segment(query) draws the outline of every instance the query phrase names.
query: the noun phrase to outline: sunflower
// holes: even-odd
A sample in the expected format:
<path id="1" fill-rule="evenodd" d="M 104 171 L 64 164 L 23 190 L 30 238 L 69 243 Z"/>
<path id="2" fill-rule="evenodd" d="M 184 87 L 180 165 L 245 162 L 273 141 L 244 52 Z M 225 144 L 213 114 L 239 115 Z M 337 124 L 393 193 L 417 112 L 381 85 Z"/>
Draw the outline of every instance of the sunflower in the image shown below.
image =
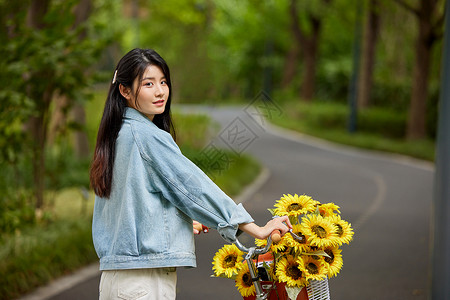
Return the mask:
<path id="1" fill-rule="evenodd" d="M 341 244 L 336 232 L 336 227 L 330 222 L 328 218 L 324 218 L 319 215 L 312 214 L 302 217 L 301 230 L 308 238 L 308 243 L 312 246 L 316 246 L 320 248 L 325 247 L 333 246 Z"/>
<path id="2" fill-rule="evenodd" d="M 315 212 L 315 206 L 317 202 L 307 195 L 303 195 L 299 196 L 296 194 L 293 196 L 289 194 L 287 195 L 283 194 L 283 197 L 280 198 L 275 205 L 276 209 L 275 210 L 275 215 L 279 216 L 283 216 L 285 215 L 297 217 L 308 212 Z"/>
<path id="3" fill-rule="evenodd" d="M 216 253 L 213 259 L 213 269 L 216 276 L 224 275 L 229 278 L 230 278 L 237 274 L 244 264 L 242 263 L 243 257 L 243 252 L 238 249 L 234 244 L 230 245 L 225 245 L 220 249 Z"/>
<path id="4" fill-rule="evenodd" d="M 247 264 L 243 264 L 243 266 L 238 273 L 236 279 L 236 284 L 235 284 L 238 290 L 243 297 L 247 297 L 255 294 L 255 288 L 250 274 L 249 269 Z"/>
<path id="5" fill-rule="evenodd" d="M 298 263 L 304 263 L 304 268 L 305 276 L 307 280 L 321 280 L 325 279 L 328 273 L 327 263 L 326 265 L 324 261 L 324 260 L 320 258 L 318 259 L 314 256 L 308 255 L 304 255 L 297 259 L 303 261 Z"/>
<path id="6" fill-rule="evenodd" d="M 287 241 L 287 235 L 284 235 L 279 242 L 276 243 L 274 242 L 273 241 L 270 247 L 270 251 L 276 253 L 284 252 L 286 251 L 288 246 Z M 255 242 L 256 246 L 261 247 L 265 247 L 267 244 L 267 240 L 265 240 L 255 239 Z"/>
<path id="7" fill-rule="evenodd" d="M 341 243 L 344 243 L 349 244 L 350 241 L 352 241 L 354 233 L 350 223 L 346 221 L 341 219 L 340 215 L 335 215 L 329 218 L 330 222 L 332 222 L 336 228 L 336 232 L 339 239 L 340 239 Z"/>
<path id="8" fill-rule="evenodd" d="M 318 206 L 319 212 L 322 217 L 327 217 L 336 215 L 335 212 L 340 213 L 339 208 L 341 208 L 333 203 L 325 203 L 327 204 L 322 204 Z"/>
<path id="9" fill-rule="evenodd" d="M 337 275 L 340 271 L 343 265 L 343 261 L 341 253 L 343 251 L 337 247 L 328 247 L 324 249 L 324 251 L 330 257 L 324 257 L 324 261 L 328 266 L 328 277 L 333 278 L 331 277 L 337 276 Z"/>
<path id="10" fill-rule="evenodd" d="M 307 243 L 308 238 L 302 231 L 301 225 L 299 224 L 294 224 L 293 227 L 293 232 L 302 238 L 301 242 L 293 238 L 291 234 L 286 234 L 282 237 L 286 239 L 286 244 L 290 247 L 294 249 L 296 253 L 308 252 L 310 249 L 309 245 Z"/>
<path id="11" fill-rule="evenodd" d="M 280 282 L 286 282 L 287 286 L 292 287 L 296 286 L 297 287 L 301 287 L 306 285 L 307 281 L 305 277 L 304 269 L 304 265 L 300 261 L 296 260 L 293 256 L 289 255 L 281 258 L 276 267 L 276 273 L 277 277 Z"/>

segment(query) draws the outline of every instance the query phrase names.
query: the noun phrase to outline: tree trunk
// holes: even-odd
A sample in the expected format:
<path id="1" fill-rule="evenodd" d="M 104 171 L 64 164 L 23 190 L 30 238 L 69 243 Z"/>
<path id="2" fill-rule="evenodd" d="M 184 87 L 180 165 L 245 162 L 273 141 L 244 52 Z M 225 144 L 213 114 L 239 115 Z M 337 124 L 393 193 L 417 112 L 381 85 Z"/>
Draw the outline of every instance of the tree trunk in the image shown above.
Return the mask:
<path id="1" fill-rule="evenodd" d="M 72 109 L 71 113 L 76 122 L 80 125 L 81 129 L 74 132 L 75 151 L 76 155 L 80 158 L 85 158 L 89 156 L 89 144 L 87 134 L 84 129 L 86 123 L 84 106 L 76 102 Z M 76 19 L 74 24 L 74 28 L 78 26 L 89 18 L 92 8 L 92 0 L 81 0 L 79 4 L 75 7 L 75 13 Z M 84 30 L 79 37 L 80 41 L 86 37 L 86 33 Z"/>
<path id="2" fill-rule="evenodd" d="M 369 9 L 365 27 L 365 32 L 363 44 L 362 61 L 360 71 L 360 75 L 358 93 L 358 108 L 367 108 L 370 104 L 370 98 L 373 80 L 373 71 L 375 60 L 375 53 L 378 37 L 380 25 L 379 0 L 371 0 L 369 4 Z"/>
<path id="3" fill-rule="evenodd" d="M 75 154 L 80 158 L 86 158 L 90 156 L 89 147 L 89 143 L 87 135 L 85 128 L 86 120 L 84 107 L 80 103 L 76 103 L 72 110 L 72 115 L 78 124 L 81 125 L 81 130 L 77 130 L 74 134 L 75 146 Z"/>
<path id="4" fill-rule="evenodd" d="M 48 88 L 41 97 L 42 97 L 42 101 L 41 106 L 38 112 L 38 116 L 31 118 L 29 125 L 30 127 L 31 133 L 34 139 L 33 148 L 33 174 L 35 190 L 37 217 L 40 218 L 40 212 L 44 203 L 45 179 L 45 168 L 46 164 L 45 155 L 46 142 L 47 138 L 48 117 L 47 115 L 52 97 L 52 88 Z"/>
<path id="5" fill-rule="evenodd" d="M 420 8 L 417 12 L 418 20 L 418 37 L 416 41 L 416 47 L 415 62 L 413 74 L 412 95 L 411 94 L 409 117 L 407 127 L 407 139 L 421 139 L 426 137 L 426 103 L 428 95 L 428 86 L 432 47 L 436 40 L 433 30 L 434 11 L 437 5 L 437 0 L 421 0 Z"/>
<path id="6" fill-rule="evenodd" d="M 29 122 L 26 126 L 30 132 L 32 137 L 34 140 L 32 152 L 33 154 L 33 178 L 35 198 L 35 206 L 38 219 L 44 202 L 44 195 L 45 183 L 44 179 L 45 175 L 45 153 L 47 121 L 47 115 L 46 115 L 52 95 L 51 91 L 48 89 L 42 94 L 35 94 L 29 89 L 30 98 L 39 103 L 38 106 L 37 116 L 31 117 Z M 45 27 L 44 17 L 48 10 L 50 0 L 33 0 L 30 5 L 27 17 L 27 25 L 32 28 L 39 30 Z"/>
<path id="7" fill-rule="evenodd" d="M 92 0 L 80 0 L 78 5 L 75 8 L 75 21 L 73 27 L 74 28 L 78 27 L 81 23 L 85 22 L 89 17 L 91 13 L 92 7 Z M 86 33 L 84 30 L 83 33 L 79 36 L 80 40 L 85 38 L 86 37 Z"/>
<path id="8" fill-rule="evenodd" d="M 45 175 L 45 135 L 43 125 L 43 120 L 42 115 L 38 117 L 32 117 L 27 125 L 33 138 L 32 160 L 33 174 L 34 193 L 35 199 L 35 208 L 37 211 L 41 209 L 43 205 L 43 198 L 45 187 L 44 177 Z"/>
<path id="9" fill-rule="evenodd" d="M 421 139 L 426 137 L 426 103 L 428 95 L 428 84 L 431 55 L 431 49 L 432 43 L 430 43 L 430 25 L 428 21 L 420 18 L 419 23 L 419 35 L 416 44 L 416 54 L 413 75 L 413 82 L 408 123 L 407 126 L 407 139 Z M 430 0 L 422 0 L 426 2 Z"/>
<path id="10" fill-rule="evenodd" d="M 315 85 L 318 54 L 322 19 L 312 14 L 313 13 L 308 13 L 308 20 L 311 30 L 309 34 L 304 33 L 299 24 L 299 18 L 296 0 L 291 0 L 289 10 L 291 21 L 291 28 L 295 42 L 297 43 L 297 47 L 301 50 L 304 62 L 304 67 L 300 95 L 302 100 L 311 101 L 315 93 Z M 322 2 L 327 5 L 331 3 L 331 0 L 323 0 Z"/>
<path id="11" fill-rule="evenodd" d="M 42 29 L 45 27 L 44 18 L 45 14 L 47 13 L 50 2 L 50 0 L 32 0 L 28 10 L 27 19 L 27 25 L 30 27 L 37 29 Z"/>
<path id="12" fill-rule="evenodd" d="M 301 98 L 306 101 L 310 101 L 314 98 L 315 90 L 316 72 L 317 66 L 318 50 L 320 37 L 321 25 L 321 20 L 313 16 L 309 16 L 310 22 L 312 27 L 311 34 L 305 39 L 304 44 L 303 52 L 304 66 L 303 78 L 301 90 Z"/>
<path id="13" fill-rule="evenodd" d="M 293 43 L 290 50 L 289 51 L 285 58 L 284 69 L 283 77 L 281 85 L 283 89 L 287 88 L 292 82 L 294 80 L 298 64 L 299 54 L 300 56 L 300 50 L 297 44 L 298 43 Z"/>
<path id="14" fill-rule="evenodd" d="M 47 140 L 48 145 L 52 145 L 57 137 L 65 126 L 67 120 L 65 111 L 66 111 L 69 104 L 68 98 L 64 95 L 60 95 L 55 97 L 54 102 L 54 110 L 51 116 L 51 121 L 50 119 L 49 126 Z"/>

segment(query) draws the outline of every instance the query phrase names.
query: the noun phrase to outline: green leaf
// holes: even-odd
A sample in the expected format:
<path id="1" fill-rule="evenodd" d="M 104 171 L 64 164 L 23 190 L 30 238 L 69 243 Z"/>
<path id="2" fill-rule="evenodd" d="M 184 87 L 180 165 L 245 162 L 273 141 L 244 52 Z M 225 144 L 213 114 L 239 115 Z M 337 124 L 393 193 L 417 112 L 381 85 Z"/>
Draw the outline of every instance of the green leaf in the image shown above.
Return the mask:
<path id="1" fill-rule="evenodd" d="M 302 255 L 311 255 L 324 256 L 330 258 L 331 258 L 326 252 L 322 250 L 317 250 L 319 251 L 309 252 L 302 252 Z"/>
<path id="2" fill-rule="evenodd" d="M 299 218 L 295 216 L 289 216 L 289 220 L 292 225 L 299 224 Z"/>

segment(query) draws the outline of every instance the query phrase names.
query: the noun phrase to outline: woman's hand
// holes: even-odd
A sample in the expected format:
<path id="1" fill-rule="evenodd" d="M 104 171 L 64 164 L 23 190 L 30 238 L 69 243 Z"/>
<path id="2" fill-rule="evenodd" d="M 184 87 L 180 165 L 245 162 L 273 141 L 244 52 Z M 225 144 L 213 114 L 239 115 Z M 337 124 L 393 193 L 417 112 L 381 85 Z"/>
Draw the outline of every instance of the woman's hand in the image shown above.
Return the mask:
<path id="1" fill-rule="evenodd" d="M 292 226 L 287 215 L 282 217 L 278 217 L 270 220 L 262 228 L 254 223 L 244 223 L 239 225 L 239 229 L 254 237 L 258 239 L 267 239 L 275 230 L 279 230 L 282 237 Z"/>
<path id="2" fill-rule="evenodd" d="M 205 226 L 197 221 L 193 220 L 193 233 L 197 235 L 199 235 L 201 232 L 208 233 L 209 231 L 208 227 Z"/>

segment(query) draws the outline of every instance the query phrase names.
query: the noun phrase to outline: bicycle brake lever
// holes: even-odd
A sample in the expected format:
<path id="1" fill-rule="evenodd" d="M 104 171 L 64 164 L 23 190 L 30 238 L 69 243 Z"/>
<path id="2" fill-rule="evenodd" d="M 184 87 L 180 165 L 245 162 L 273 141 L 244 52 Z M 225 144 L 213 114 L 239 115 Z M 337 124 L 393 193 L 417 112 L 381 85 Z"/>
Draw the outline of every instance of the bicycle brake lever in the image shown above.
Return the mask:
<path id="1" fill-rule="evenodd" d="M 303 238 L 294 233 L 292 229 L 289 229 L 289 233 L 291 234 L 293 238 L 299 242 L 300 242 L 304 239 Z"/>

